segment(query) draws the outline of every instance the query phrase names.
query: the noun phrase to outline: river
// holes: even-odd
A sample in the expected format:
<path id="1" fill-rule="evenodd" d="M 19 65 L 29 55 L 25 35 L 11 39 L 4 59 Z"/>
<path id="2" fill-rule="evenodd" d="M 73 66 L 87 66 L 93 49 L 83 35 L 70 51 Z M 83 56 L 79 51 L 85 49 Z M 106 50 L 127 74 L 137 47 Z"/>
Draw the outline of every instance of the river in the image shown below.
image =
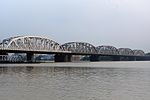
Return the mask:
<path id="1" fill-rule="evenodd" d="M 100 62 L 92 63 L 88 62 L 80 63 L 58 63 L 28 64 L 1 64 L 0 73 L 0 100 L 149 100 L 150 98 L 150 62 L 146 61 L 147 62 Z"/>

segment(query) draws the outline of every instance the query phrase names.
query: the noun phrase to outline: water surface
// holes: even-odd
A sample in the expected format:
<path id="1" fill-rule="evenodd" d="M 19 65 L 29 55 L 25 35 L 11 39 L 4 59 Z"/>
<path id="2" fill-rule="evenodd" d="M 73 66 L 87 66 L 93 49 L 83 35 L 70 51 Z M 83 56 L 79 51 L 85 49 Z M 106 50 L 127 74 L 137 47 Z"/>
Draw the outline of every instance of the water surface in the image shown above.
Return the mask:
<path id="1" fill-rule="evenodd" d="M 112 68 L 101 68 L 83 67 L 74 67 L 77 66 L 71 67 L 31 67 L 33 66 L 27 67 L 28 66 L 20 67 L 6 67 L 0 68 L 0 100 L 149 100 L 150 96 L 150 68 L 147 67 L 149 66 L 143 66 L 143 68 L 130 67 L 129 68 L 130 64 L 128 64 L 127 68 L 115 68 L 112 64 Z M 143 63 L 145 62 L 140 62 Z"/>

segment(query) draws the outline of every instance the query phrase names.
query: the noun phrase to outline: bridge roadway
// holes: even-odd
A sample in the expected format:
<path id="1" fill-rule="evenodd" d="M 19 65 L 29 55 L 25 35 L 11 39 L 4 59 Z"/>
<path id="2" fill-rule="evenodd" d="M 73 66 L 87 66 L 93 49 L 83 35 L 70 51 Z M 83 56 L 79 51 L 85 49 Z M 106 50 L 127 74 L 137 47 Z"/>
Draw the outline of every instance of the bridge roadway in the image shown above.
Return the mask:
<path id="1" fill-rule="evenodd" d="M 82 56 L 88 55 L 90 56 L 90 60 L 93 61 L 99 61 L 99 57 L 107 56 L 112 57 L 114 61 L 119 61 L 122 59 L 120 58 L 125 58 L 130 61 L 142 60 L 146 60 L 146 59 L 148 56 L 128 55 L 123 55 L 109 54 L 105 54 L 89 53 L 77 53 L 69 51 L 55 51 L 39 50 L 29 50 L 13 49 L 14 50 L 6 49 L 0 49 L 0 52 L 3 53 L 26 53 L 27 55 L 27 60 L 28 62 L 32 62 L 32 57 L 33 59 L 34 54 L 55 54 L 55 61 L 58 62 L 71 62 L 71 59 L 72 55 L 84 55 Z"/>
<path id="2" fill-rule="evenodd" d="M 55 54 L 55 61 L 58 62 L 67 62 L 72 61 L 72 55 L 89 55 L 91 61 L 98 61 L 100 56 L 109 56 L 113 58 L 113 60 L 118 61 L 122 59 L 122 58 L 128 60 L 147 60 L 148 57 L 145 54 L 142 50 L 132 50 L 128 48 L 118 48 L 118 49 L 112 46 L 106 46 L 104 45 L 96 47 L 91 44 L 84 42 L 69 42 L 62 45 L 50 39 L 44 37 L 32 36 L 18 36 L 16 37 L 11 37 L 7 39 L 4 39 L 0 44 L 0 55 L 6 55 L 9 53 L 26 53 L 27 55 L 27 60 L 28 62 L 32 62 L 32 61 L 34 54 Z"/>

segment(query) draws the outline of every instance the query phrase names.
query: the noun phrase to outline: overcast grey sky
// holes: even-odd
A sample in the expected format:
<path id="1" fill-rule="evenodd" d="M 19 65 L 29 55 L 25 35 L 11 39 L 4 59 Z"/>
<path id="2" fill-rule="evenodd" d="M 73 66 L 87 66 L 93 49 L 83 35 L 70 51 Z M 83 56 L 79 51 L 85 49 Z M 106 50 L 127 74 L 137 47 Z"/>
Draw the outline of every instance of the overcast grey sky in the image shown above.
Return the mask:
<path id="1" fill-rule="evenodd" d="M 24 35 L 36 35 L 43 36 L 51 38 L 60 43 L 63 43 L 73 41 L 84 41 L 92 44 L 96 46 L 101 45 L 112 45 L 118 48 L 121 47 L 128 47 L 132 49 L 142 49 L 147 52 L 150 51 L 150 0 L 0 0 L 0 38 L 3 39 L 11 36 Z"/>

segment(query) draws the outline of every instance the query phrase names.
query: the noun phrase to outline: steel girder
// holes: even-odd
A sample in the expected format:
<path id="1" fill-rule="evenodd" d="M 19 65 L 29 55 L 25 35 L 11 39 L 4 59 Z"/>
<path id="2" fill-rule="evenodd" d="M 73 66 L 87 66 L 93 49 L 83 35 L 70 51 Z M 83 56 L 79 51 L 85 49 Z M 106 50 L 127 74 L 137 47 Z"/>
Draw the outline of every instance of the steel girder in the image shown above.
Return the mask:
<path id="1" fill-rule="evenodd" d="M 130 55 L 130 56 L 134 55 L 134 52 L 129 48 L 119 48 L 118 51 L 119 51 L 119 55 Z"/>
<path id="2" fill-rule="evenodd" d="M 0 46 L 3 48 L 8 49 L 14 49 L 29 50 L 45 50 L 52 51 L 50 50 L 55 51 L 61 50 L 60 45 L 56 42 L 50 39 L 44 37 L 32 36 L 19 36 L 17 37 L 13 37 L 6 39 L 3 40 L 1 44 L 0 42 Z"/>
<path id="3" fill-rule="evenodd" d="M 104 45 L 96 47 L 98 54 L 105 54 L 114 55 L 118 55 L 119 53 L 118 49 L 112 46 L 105 46 Z"/>
<path id="4" fill-rule="evenodd" d="M 26 59 L 26 55 L 20 54 L 12 54 L 11 56 L 10 54 L 8 61 L 13 62 L 24 62 Z"/>
<path id="5" fill-rule="evenodd" d="M 140 50 L 133 50 L 135 56 L 145 56 L 145 55 L 144 51 Z"/>
<path id="6" fill-rule="evenodd" d="M 88 43 L 82 42 L 68 42 L 70 43 L 66 43 L 60 46 L 63 48 L 65 49 L 63 50 L 71 51 L 73 53 L 82 53 L 93 54 L 97 54 L 97 52 L 96 48 L 92 45 Z"/>
<path id="7" fill-rule="evenodd" d="M 118 49 L 112 46 L 104 46 L 104 45 L 96 47 L 91 44 L 84 42 L 72 42 L 66 43 L 60 46 L 58 43 L 50 39 L 44 37 L 32 36 L 18 36 L 16 37 L 11 37 L 7 39 L 4 39 L 0 44 L 0 49 L 18 50 L 24 50 L 41 51 L 39 50 L 46 51 L 53 51 L 57 52 L 58 51 L 71 51 L 73 53 L 79 53 L 96 54 L 100 54 L 117 55 L 128 55 L 143 56 L 146 54 L 141 50 L 132 50 L 128 48 L 120 48 Z"/>

